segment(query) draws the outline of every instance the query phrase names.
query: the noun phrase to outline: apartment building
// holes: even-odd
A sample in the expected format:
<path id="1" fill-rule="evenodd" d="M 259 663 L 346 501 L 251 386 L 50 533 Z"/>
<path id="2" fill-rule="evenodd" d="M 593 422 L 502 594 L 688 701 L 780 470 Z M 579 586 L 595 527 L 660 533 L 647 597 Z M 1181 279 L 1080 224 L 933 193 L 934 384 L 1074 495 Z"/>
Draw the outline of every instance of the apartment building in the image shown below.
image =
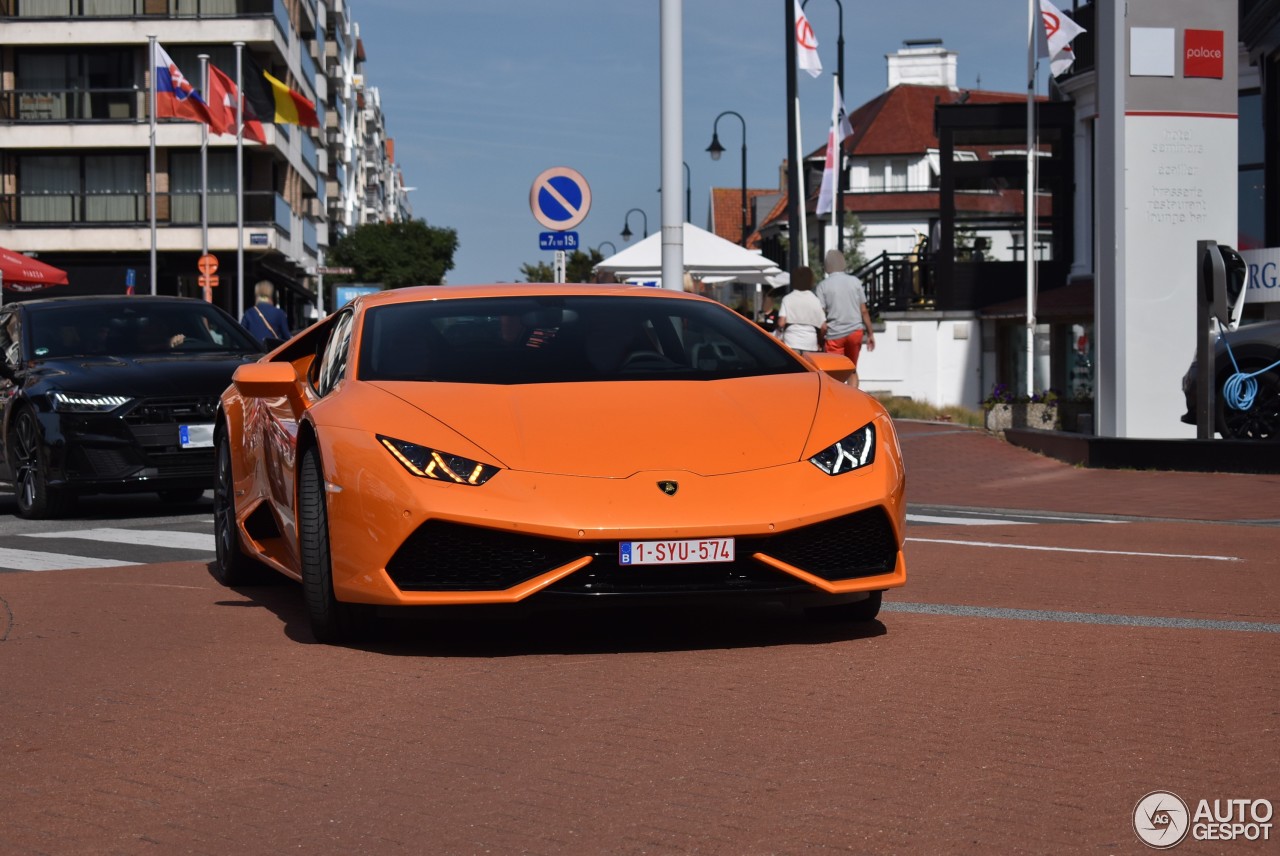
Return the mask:
<path id="1" fill-rule="evenodd" d="M 331 240 L 362 222 L 366 152 L 357 135 L 364 49 L 345 0 L 0 0 L 0 245 L 31 254 L 68 271 L 72 283 L 64 293 L 121 292 L 132 282 L 138 292 L 200 296 L 196 262 L 205 247 L 220 260 L 214 301 L 234 314 L 258 279 L 271 279 L 296 323 L 310 319 L 315 299 L 315 273 Z M 202 124 L 170 119 L 158 120 L 155 182 L 158 257 L 156 283 L 150 283 L 150 69 L 148 39 L 153 34 L 188 78 L 199 80 L 202 56 L 234 78 L 237 41 L 259 66 L 316 103 L 320 128 L 267 124 L 265 145 L 246 141 L 243 150 L 243 280 L 237 283 L 236 150 L 234 136 L 208 136 L 208 236 L 201 227 Z M 384 150 L 377 168 L 387 169 Z"/>

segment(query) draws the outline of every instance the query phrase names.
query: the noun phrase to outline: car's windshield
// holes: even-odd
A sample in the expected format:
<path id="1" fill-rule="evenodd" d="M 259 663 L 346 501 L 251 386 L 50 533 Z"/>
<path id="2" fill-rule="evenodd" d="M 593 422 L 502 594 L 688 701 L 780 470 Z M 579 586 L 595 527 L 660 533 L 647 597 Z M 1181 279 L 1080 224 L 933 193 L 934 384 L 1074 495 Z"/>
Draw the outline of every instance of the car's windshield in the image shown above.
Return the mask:
<path id="1" fill-rule="evenodd" d="M 541 296 L 437 300 L 372 307 L 365 313 L 358 373 L 361 380 L 399 380 L 494 384 L 548 383 L 629 380 L 705 380 L 806 371 L 790 353 L 742 317 L 721 306 L 700 301 L 597 295 Z"/>
<path id="2" fill-rule="evenodd" d="M 259 351 L 260 347 L 224 314 L 204 302 L 153 302 L 136 300 L 106 303 L 74 303 L 30 308 L 24 336 L 29 354 L 36 360 L 85 355 L 123 355 L 246 352 Z"/>

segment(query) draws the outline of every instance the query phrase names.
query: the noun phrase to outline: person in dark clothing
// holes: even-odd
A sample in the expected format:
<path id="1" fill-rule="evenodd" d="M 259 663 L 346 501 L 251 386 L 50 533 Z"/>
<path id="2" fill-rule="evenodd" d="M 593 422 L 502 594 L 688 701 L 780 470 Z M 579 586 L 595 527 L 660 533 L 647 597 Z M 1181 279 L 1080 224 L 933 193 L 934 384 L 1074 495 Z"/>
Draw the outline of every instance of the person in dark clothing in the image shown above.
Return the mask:
<path id="1" fill-rule="evenodd" d="M 268 337 L 286 341 L 292 336 L 285 313 L 274 304 L 275 288 L 269 280 L 261 280 L 255 286 L 255 305 L 246 311 L 241 322 L 246 329 L 263 344 Z"/>

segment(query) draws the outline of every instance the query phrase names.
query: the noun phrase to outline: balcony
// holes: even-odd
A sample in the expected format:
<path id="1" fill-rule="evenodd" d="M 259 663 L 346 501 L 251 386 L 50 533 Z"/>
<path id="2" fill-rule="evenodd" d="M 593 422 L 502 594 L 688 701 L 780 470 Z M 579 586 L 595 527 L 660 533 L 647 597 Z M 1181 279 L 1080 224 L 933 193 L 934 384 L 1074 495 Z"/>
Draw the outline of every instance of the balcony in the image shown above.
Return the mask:
<path id="1" fill-rule="evenodd" d="M 59 123 L 82 121 L 136 121 L 146 117 L 147 91 L 136 87 L 93 89 L 20 90 L 0 93 L 0 121 L 44 122 Z"/>

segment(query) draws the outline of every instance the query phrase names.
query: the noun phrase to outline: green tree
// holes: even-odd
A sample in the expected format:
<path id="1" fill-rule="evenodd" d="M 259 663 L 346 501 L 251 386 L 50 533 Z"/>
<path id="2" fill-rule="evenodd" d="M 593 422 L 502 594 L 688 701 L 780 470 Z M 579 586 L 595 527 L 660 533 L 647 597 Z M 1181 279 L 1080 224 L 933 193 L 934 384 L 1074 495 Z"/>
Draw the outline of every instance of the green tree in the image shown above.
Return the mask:
<path id="1" fill-rule="evenodd" d="M 587 283 L 595 281 L 591 270 L 605 257 L 594 248 L 585 253 L 577 249 L 569 255 L 566 261 L 566 281 L 572 283 Z M 548 283 L 554 280 L 554 269 L 551 263 L 542 261 L 534 263 L 521 264 L 521 272 L 526 282 L 537 282 Z"/>
<path id="2" fill-rule="evenodd" d="M 419 285 L 438 285 L 454 265 L 453 258 L 458 246 L 457 232 L 451 228 L 429 226 L 423 219 L 401 222 L 363 224 L 338 240 L 328 254 L 327 263 L 336 266 L 351 266 L 355 271 L 353 275 L 335 278 L 342 281 L 380 283 L 389 288 Z"/>

